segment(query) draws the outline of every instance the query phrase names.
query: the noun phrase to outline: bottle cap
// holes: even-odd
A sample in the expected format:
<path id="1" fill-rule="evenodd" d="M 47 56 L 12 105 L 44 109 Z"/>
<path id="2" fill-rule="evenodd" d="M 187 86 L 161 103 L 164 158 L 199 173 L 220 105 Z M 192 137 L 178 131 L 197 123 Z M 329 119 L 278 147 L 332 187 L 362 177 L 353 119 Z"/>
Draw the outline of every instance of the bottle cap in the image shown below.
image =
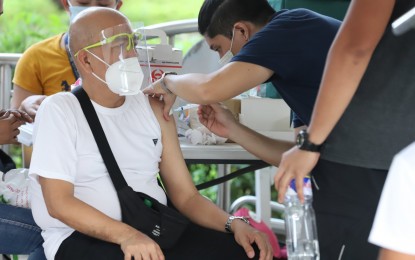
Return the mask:
<path id="1" fill-rule="evenodd" d="M 305 177 L 304 180 L 303 188 L 304 196 L 307 196 L 312 197 L 312 192 L 311 181 L 310 177 Z M 286 194 L 287 196 L 296 195 L 297 195 L 297 190 L 296 186 L 295 179 L 291 180 L 291 181 Z"/>

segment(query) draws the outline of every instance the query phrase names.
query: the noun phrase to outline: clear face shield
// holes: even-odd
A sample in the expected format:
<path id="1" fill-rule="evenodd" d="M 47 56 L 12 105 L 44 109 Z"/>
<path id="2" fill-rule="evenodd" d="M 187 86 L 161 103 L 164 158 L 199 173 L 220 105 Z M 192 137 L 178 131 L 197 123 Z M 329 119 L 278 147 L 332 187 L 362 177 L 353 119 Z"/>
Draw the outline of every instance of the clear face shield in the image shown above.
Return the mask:
<path id="1" fill-rule="evenodd" d="M 142 44 L 143 35 L 140 31 L 140 29 L 132 30 L 130 24 L 122 24 L 102 30 L 99 37 L 99 41 L 82 49 L 90 53 L 99 60 L 108 66 L 105 76 L 105 81 L 94 74 L 98 79 L 107 84 L 111 91 L 120 95 L 134 95 L 139 92 L 144 76 L 139 63 L 138 53 L 136 51 L 136 47 Z M 93 48 L 98 48 L 102 49 L 93 52 L 90 50 Z M 74 56 L 76 57 L 79 52 Z"/>

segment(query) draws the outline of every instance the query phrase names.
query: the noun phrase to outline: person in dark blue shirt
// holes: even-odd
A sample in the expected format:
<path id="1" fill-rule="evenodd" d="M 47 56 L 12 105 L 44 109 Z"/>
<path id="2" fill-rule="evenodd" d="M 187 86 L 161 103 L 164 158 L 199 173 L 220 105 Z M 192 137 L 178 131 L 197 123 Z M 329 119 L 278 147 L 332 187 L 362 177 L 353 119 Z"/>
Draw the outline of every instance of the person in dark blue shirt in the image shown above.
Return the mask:
<path id="1" fill-rule="evenodd" d="M 271 81 L 282 97 L 295 112 L 297 116 L 293 122 L 295 127 L 308 124 L 320 81 L 327 53 L 339 26 L 340 22 L 334 19 L 316 13 L 306 9 L 295 9 L 291 10 L 282 10 L 272 15 L 269 22 L 245 44 L 232 60 L 247 63 L 255 64 L 268 69 L 275 73 L 266 81 Z"/>
<path id="2" fill-rule="evenodd" d="M 308 125 L 319 86 L 328 51 L 341 23 L 337 20 L 306 9 L 298 9 L 275 11 L 266 0 L 205 0 L 200 10 L 198 19 L 199 31 L 204 37 L 210 48 L 218 53 L 221 58 L 220 63 L 225 64 L 222 68 L 210 74 L 166 75 L 143 91 L 156 97 L 163 94 L 165 103 L 164 112 L 166 120 L 176 95 L 190 102 L 201 104 L 211 104 L 229 99 L 265 82 L 272 82 L 279 93 L 294 112 L 293 125 L 297 130 Z M 234 120 L 219 105 L 208 105 L 200 109 L 205 116 L 205 125 L 213 132 L 233 140 L 258 157 L 274 165 L 278 165 L 281 158 L 281 154 L 292 146 L 292 142 L 270 139 L 245 127 Z"/>

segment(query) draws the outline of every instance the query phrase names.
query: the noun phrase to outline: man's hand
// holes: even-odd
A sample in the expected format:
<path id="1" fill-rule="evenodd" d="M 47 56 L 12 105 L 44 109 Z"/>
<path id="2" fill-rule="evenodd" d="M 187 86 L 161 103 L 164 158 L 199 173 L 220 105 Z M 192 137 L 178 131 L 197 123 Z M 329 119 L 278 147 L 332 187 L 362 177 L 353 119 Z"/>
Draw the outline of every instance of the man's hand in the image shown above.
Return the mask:
<path id="1" fill-rule="evenodd" d="M 235 239 L 237 243 L 243 247 L 246 253 L 249 258 L 253 258 L 255 256 L 255 252 L 251 244 L 255 242 L 260 251 L 260 255 L 259 260 L 268 260 L 273 259 L 273 250 L 268 239 L 267 235 L 255 229 L 246 223 L 240 220 L 232 221 L 232 229 L 234 232 Z"/>
<path id="2" fill-rule="evenodd" d="M 45 95 L 32 95 L 23 100 L 20 106 L 20 109 L 25 112 L 34 120 L 38 109 L 40 105 L 46 97 Z"/>
<path id="3" fill-rule="evenodd" d="M 161 86 L 161 80 L 157 80 L 157 81 L 150 85 L 144 89 L 143 88 L 143 93 L 150 96 L 151 97 L 159 99 L 164 101 L 163 113 L 163 117 L 168 121 L 170 118 L 171 113 L 171 109 L 174 104 L 176 99 L 176 95 L 167 93 L 164 90 Z"/>
<path id="4" fill-rule="evenodd" d="M 200 105 L 198 111 L 199 121 L 210 130 L 210 131 L 219 136 L 227 138 L 230 138 L 229 134 L 230 134 L 232 126 L 236 125 L 237 123 L 232 113 L 224 105 L 218 104 L 213 104 L 211 105 Z"/>
<path id="5" fill-rule="evenodd" d="M 18 128 L 19 127 L 25 122 L 21 120 L 14 115 L 14 114 L 7 111 L 2 110 L 0 114 L 1 114 L 0 119 L 0 144 L 18 144 L 17 137 L 17 136 L 20 132 Z"/>
<path id="6" fill-rule="evenodd" d="M 274 178 L 275 183 L 275 187 L 278 192 L 278 202 L 283 203 L 285 194 L 290 183 L 292 179 L 295 179 L 297 192 L 299 198 L 301 202 L 304 202 L 304 198 L 303 187 L 304 178 L 310 173 L 317 163 L 321 153 L 300 150 L 298 147 L 294 147 L 289 150 L 283 154 L 281 162 L 279 166 L 276 174 Z"/>
<path id="7" fill-rule="evenodd" d="M 157 243 L 141 232 L 138 231 L 133 234 L 127 239 L 121 242 L 121 248 L 124 253 L 124 259 L 127 260 L 135 259 L 136 260 L 145 260 L 149 259 L 154 260 L 163 260 L 165 259 L 161 249 Z"/>

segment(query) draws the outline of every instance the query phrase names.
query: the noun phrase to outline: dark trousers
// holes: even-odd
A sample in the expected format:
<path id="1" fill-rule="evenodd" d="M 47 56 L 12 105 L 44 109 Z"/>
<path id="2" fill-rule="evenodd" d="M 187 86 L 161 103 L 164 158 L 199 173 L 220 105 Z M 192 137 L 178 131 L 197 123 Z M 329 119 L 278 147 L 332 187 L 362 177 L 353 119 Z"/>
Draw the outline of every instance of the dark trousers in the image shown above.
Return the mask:
<path id="1" fill-rule="evenodd" d="M 316 217 L 321 257 L 321 260 L 376 260 L 378 255 L 379 247 L 369 243 L 368 239 L 380 197 L 387 174 L 387 170 L 376 170 L 346 165 L 323 160 L 320 160 L 312 172 L 312 176 L 316 185 L 313 185 L 313 206 L 316 213 Z"/>
<path id="2" fill-rule="evenodd" d="M 208 229 L 193 224 L 190 225 L 178 242 L 172 249 L 166 250 L 162 250 L 166 260 L 214 260 L 249 259 L 241 246 L 236 243 L 233 234 L 229 234 Z M 56 260 L 84 260 L 98 259 L 103 260 L 124 260 L 124 255 L 121 249 L 120 245 L 107 242 L 84 235 L 78 232 L 74 232 L 70 237 L 63 241 L 55 257 Z M 254 245 L 255 252 L 256 251 L 254 260 L 259 258 L 259 249 Z"/>

